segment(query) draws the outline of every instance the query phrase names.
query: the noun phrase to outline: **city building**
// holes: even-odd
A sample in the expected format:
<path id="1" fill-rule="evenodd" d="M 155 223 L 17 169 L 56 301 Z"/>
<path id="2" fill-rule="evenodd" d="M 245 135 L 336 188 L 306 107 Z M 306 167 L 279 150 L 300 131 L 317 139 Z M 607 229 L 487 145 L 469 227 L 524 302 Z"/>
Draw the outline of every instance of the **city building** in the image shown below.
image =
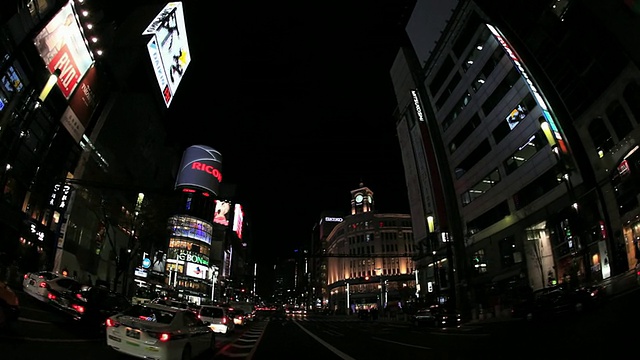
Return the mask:
<path id="1" fill-rule="evenodd" d="M 324 240 L 323 255 L 326 259 L 326 279 L 323 303 L 328 310 L 339 313 L 348 313 L 363 309 L 399 309 L 417 300 L 416 287 L 416 276 L 413 258 L 415 250 L 410 214 L 388 214 L 375 212 L 373 192 L 361 183 L 360 187 L 351 191 L 351 214 L 343 217 L 332 229 Z"/>
<path id="2" fill-rule="evenodd" d="M 593 1 L 530 2 L 516 9 L 507 1 L 458 1 L 433 43 L 423 36 L 432 25 L 428 1 L 418 1 L 407 26 L 408 45 L 401 48 L 390 71 L 398 102 L 396 118 L 406 175 L 415 240 L 419 246 L 418 271 L 446 259 L 448 283 L 454 285 L 446 295 L 466 316 L 477 317 L 489 312 L 497 316 L 507 315 L 512 304 L 525 298 L 533 290 L 563 282 L 573 285 L 594 282 L 631 269 L 637 260 L 638 222 L 638 113 L 636 109 L 639 79 L 638 54 L 623 29 L 637 29 L 637 16 L 632 18 L 633 8 Z M 419 279 L 421 289 L 440 279 L 435 272 L 419 272 L 427 276 Z"/>

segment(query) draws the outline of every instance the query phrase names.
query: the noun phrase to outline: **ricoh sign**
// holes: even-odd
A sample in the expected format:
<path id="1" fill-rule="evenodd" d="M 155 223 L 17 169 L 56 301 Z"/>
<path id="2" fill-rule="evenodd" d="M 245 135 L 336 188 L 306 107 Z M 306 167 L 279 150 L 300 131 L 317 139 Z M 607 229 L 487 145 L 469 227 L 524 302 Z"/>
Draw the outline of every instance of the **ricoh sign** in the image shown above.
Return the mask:
<path id="1" fill-rule="evenodd" d="M 175 188 L 197 188 L 203 191 L 209 192 L 217 197 L 219 186 L 222 180 L 221 166 L 222 158 L 221 154 L 212 148 L 202 145 L 195 145 L 186 149 L 183 155 L 179 173 L 176 181 Z"/>

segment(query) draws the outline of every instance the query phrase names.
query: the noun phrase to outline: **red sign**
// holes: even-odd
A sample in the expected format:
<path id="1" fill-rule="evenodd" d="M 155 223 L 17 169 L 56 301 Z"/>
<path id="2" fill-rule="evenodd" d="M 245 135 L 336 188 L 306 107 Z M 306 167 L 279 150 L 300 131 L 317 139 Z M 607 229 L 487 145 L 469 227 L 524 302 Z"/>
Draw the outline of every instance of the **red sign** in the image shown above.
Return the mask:
<path id="1" fill-rule="evenodd" d="M 65 97 L 68 98 L 78 82 L 80 77 L 81 73 L 73 59 L 73 57 L 69 51 L 67 43 L 65 44 L 55 56 L 49 64 L 48 67 L 52 74 L 56 69 L 60 69 L 61 73 L 58 79 L 58 84 Z"/>

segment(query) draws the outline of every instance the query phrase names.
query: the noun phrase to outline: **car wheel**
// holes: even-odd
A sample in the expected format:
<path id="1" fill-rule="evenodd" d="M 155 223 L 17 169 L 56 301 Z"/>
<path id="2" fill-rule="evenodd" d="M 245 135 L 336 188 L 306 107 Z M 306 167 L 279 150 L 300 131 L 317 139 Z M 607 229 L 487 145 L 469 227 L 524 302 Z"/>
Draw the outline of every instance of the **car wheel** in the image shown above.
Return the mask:
<path id="1" fill-rule="evenodd" d="M 191 360 L 191 348 L 189 344 L 187 344 L 183 350 L 181 358 L 181 360 Z"/>

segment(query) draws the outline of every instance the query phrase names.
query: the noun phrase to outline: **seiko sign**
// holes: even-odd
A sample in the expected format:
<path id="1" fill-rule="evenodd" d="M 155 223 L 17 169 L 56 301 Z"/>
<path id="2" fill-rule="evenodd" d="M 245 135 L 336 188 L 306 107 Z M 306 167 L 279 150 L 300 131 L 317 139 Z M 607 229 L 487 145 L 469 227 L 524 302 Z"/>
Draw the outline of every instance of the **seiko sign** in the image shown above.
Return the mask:
<path id="1" fill-rule="evenodd" d="M 204 191 L 209 192 L 216 196 L 218 195 L 218 189 L 222 178 L 221 167 L 222 157 L 219 152 L 207 146 L 201 145 L 195 145 L 186 149 L 183 155 L 179 173 L 176 181 L 175 188 L 185 187 L 190 188 L 198 188 Z"/>

